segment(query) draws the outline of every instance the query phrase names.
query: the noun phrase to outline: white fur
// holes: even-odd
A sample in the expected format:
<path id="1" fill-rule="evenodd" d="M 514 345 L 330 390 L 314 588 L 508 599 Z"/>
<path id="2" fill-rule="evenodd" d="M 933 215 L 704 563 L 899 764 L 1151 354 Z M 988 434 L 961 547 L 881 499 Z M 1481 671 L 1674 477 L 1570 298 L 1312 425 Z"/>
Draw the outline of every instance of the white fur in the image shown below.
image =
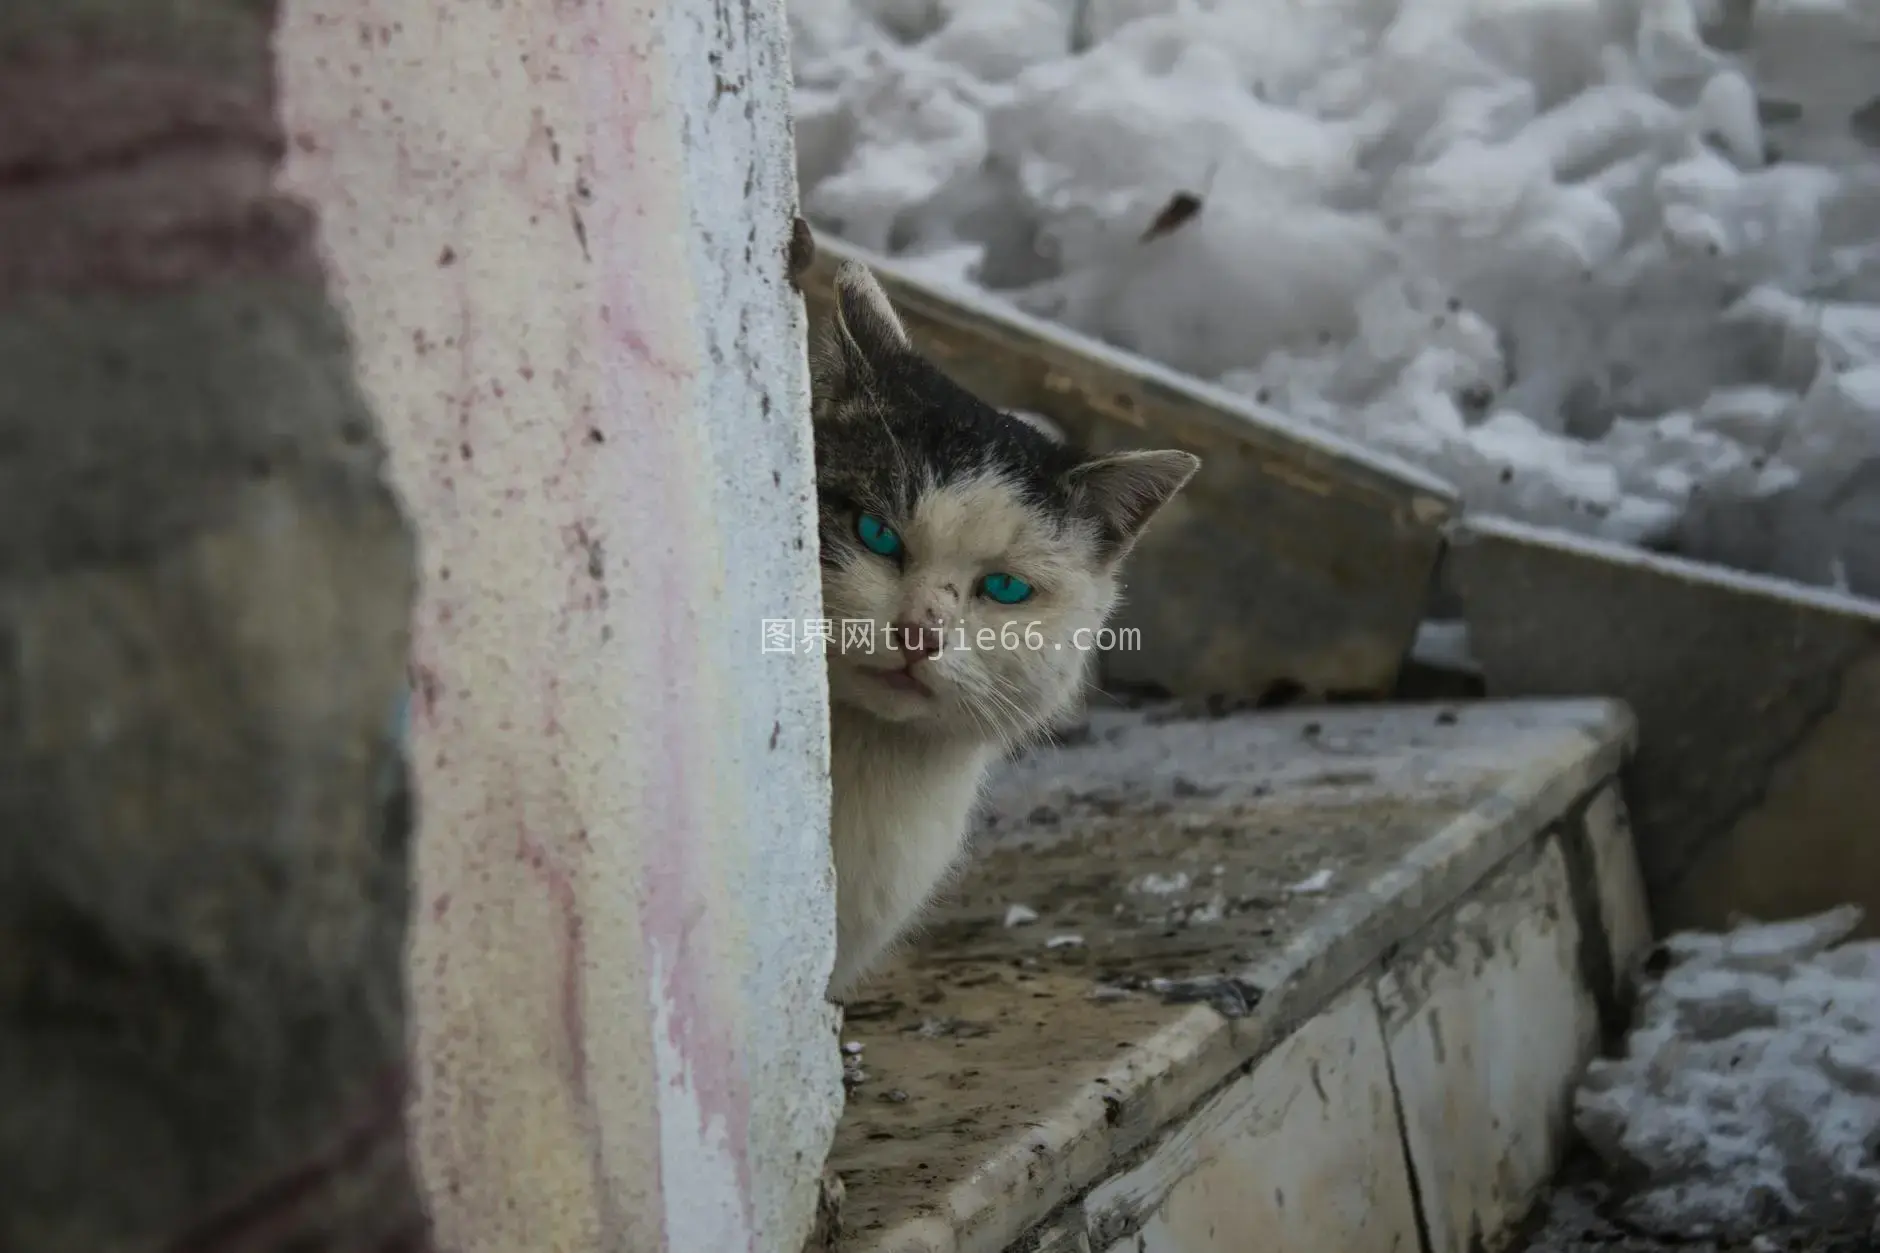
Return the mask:
<path id="1" fill-rule="evenodd" d="M 830 996 L 841 1000 L 885 957 L 961 861 L 970 814 L 997 747 L 967 739 L 937 737 L 915 726 L 887 723 L 837 705 L 832 714 L 832 842 L 837 873 L 838 926 L 836 967 L 830 982 Z"/>

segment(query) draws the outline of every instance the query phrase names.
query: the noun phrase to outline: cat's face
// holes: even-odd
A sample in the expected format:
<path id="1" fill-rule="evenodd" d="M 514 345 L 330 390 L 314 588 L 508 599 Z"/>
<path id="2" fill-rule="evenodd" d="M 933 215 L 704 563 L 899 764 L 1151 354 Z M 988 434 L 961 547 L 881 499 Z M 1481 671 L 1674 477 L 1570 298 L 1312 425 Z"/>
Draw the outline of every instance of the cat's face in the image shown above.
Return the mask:
<path id="1" fill-rule="evenodd" d="M 1192 476 L 1200 462 L 1183 451 L 1133 452 L 1092 458 L 975 399 L 916 354 L 885 296 L 866 268 L 844 265 L 836 280 L 837 318 L 817 363 L 815 433 L 825 617 L 834 636 L 826 647 L 832 701 L 889 722 L 924 725 L 939 733 L 1010 743 L 1041 730 L 1074 703 L 1095 652 L 1097 633 L 1117 603 L 1119 566 L 1150 517 Z"/>

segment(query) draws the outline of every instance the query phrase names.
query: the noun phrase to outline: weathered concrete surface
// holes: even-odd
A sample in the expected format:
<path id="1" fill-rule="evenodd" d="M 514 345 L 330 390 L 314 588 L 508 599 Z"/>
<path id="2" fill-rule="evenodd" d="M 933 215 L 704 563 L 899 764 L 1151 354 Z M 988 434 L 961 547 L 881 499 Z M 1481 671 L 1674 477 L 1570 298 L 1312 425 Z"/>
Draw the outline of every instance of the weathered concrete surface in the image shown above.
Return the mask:
<path id="1" fill-rule="evenodd" d="M 1259 1061 L 1249 1073 L 1192 1113 L 1143 1162 L 1103 1181 L 1081 1203 L 1092 1248 L 1116 1247 L 1129 1253 L 1244 1253 L 1254 1244 L 1264 1253 L 1398 1253 L 1418 1247 L 1418 1213 L 1409 1173 L 1404 1169 L 1401 1129 L 1377 1007 L 1368 986 L 1348 990 Z"/>
<path id="2" fill-rule="evenodd" d="M 1459 527 L 1446 565 L 1466 600 L 1471 649 L 1484 666 L 1491 694 L 1504 697 L 1610 695 L 1629 703 L 1641 722 L 1641 747 L 1628 781 L 1630 808 L 1656 923 L 1664 929 L 1720 927 L 1735 913 L 1770 919 L 1812 913 L 1852 901 L 1867 909 L 1866 933 L 1880 934 L 1880 842 L 1871 817 L 1880 807 L 1880 605 L 1497 521 L 1477 519 Z"/>
<path id="3" fill-rule="evenodd" d="M 1587 984 L 1597 995 L 1609 997 L 1621 1019 L 1629 1019 L 1636 963 L 1655 939 L 1655 929 L 1629 813 L 1624 800 L 1621 783 L 1600 789 L 1579 819 L 1592 876 L 1598 887 L 1597 911 L 1611 959 L 1610 976 L 1602 988 L 1591 978 Z M 1584 917 L 1585 901 L 1574 902 Z M 1571 852 L 1576 846 L 1569 841 L 1561 846 Z M 1602 1038 L 1602 1046 L 1617 1044 L 1614 1040 Z M 1616 1025 L 1609 1021 L 1602 1026 L 1608 1032 Z"/>
<path id="4" fill-rule="evenodd" d="M 412 752 L 422 808 L 412 960 L 419 1160 L 442 1240 L 458 1253 L 793 1250 L 811 1227 L 817 1170 L 841 1103 L 832 1011 L 821 996 L 833 958 L 833 886 L 827 852 L 825 679 L 819 658 L 766 653 L 763 622 L 819 617 L 803 310 L 784 273 L 795 200 L 781 3 L 402 4 L 389 0 L 295 0 L 281 40 L 293 186 L 322 208 L 324 244 L 360 348 L 362 380 L 386 422 L 396 475 L 424 542 L 414 646 Z"/>
<path id="5" fill-rule="evenodd" d="M 9 5 L 0 20 L 0 710 L 0 1248 L 12 1253 L 419 1251 L 431 1246 L 406 1156 L 403 986 L 409 811 L 390 721 L 402 683 L 414 573 L 411 535 L 385 480 L 377 423 L 355 387 L 342 327 L 323 290 L 307 214 L 270 186 L 280 147 L 269 44 L 275 5 L 244 0 L 190 0 L 166 5 Z"/>
<path id="6" fill-rule="evenodd" d="M 1412 956 L 1391 963 L 1379 985 L 1394 1074 L 1404 1103 L 1405 1142 L 1423 1190 L 1429 1253 L 1469 1253 L 1522 1219 L 1563 1159 L 1570 1136 L 1573 1083 L 1599 1043 L 1598 1007 L 1575 958 L 1578 935 L 1567 865 L 1557 845 L 1523 852 L 1526 865 L 1504 874 L 1465 901 Z"/>
<path id="7" fill-rule="evenodd" d="M 974 861 L 940 906 L 919 946 L 850 1004 L 844 1037 L 860 1044 L 861 1077 L 839 1130 L 832 1164 L 843 1178 L 846 1253 L 993 1253 L 1050 1219 L 1038 1248 L 1063 1253 L 1135 1235 L 1086 1192 L 1185 1122 L 1199 1105 L 1357 981 L 1368 984 L 1393 946 L 1411 941 L 1616 774 L 1632 733 L 1626 712 L 1602 701 L 1550 705 L 1390 707 L 1212 718 L 1099 710 L 1067 746 L 1026 755 L 994 779 Z M 1218 1248 L 1192 1233 L 1186 1200 L 1170 1211 L 1142 1205 L 1129 1211 L 1200 1249 Z M 1201 1205 L 1246 1170 L 1226 1165 L 1215 1183 L 1168 1189 Z M 1257 1162 L 1254 1146 L 1220 1141 L 1224 1161 Z M 1301 1046 L 1294 1087 L 1309 1090 L 1312 1048 Z M 1012 905 L 1036 912 L 1036 922 L 1005 926 Z"/>
<path id="8" fill-rule="evenodd" d="M 1417 1180 L 1429 1253 L 1467 1253 L 1498 1244 L 1520 1225 L 1563 1164 L 1572 1139 L 1573 1093 L 1588 1060 L 1614 1039 L 1632 971 L 1650 943 L 1650 926 L 1615 784 L 1607 784 L 1538 843 L 1518 851 L 1453 909 L 1388 959 L 1377 989 L 1407 1151 Z"/>
<path id="9" fill-rule="evenodd" d="M 1114 623 L 1120 633 L 1099 658 L 1104 686 L 1152 685 L 1175 695 L 1254 699 L 1329 694 L 1387 696 L 1413 643 L 1441 547 L 1441 529 L 1456 507 L 1452 490 L 1422 472 L 1286 420 L 1230 394 L 963 292 L 942 292 L 839 240 L 824 238 L 804 287 L 818 321 L 825 316 L 834 269 L 843 259 L 862 259 L 874 268 L 918 344 L 948 373 L 993 404 L 1045 415 L 1074 439 L 1100 451 L 1147 446 L 1180 447 L 1201 457 L 1203 469 L 1157 519 L 1131 559 L 1128 596 Z"/>

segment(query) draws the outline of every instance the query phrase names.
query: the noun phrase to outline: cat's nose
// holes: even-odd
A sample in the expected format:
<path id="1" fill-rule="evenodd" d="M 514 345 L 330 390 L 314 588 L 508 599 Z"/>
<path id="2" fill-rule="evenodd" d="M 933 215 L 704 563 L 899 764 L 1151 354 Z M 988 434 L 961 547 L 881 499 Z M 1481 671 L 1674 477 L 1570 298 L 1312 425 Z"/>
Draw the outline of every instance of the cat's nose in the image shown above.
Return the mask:
<path id="1" fill-rule="evenodd" d="M 932 658 L 942 651 L 944 640 L 944 628 L 938 617 L 931 617 L 925 623 L 913 621 L 899 621 L 894 624 L 895 645 L 911 662 Z"/>

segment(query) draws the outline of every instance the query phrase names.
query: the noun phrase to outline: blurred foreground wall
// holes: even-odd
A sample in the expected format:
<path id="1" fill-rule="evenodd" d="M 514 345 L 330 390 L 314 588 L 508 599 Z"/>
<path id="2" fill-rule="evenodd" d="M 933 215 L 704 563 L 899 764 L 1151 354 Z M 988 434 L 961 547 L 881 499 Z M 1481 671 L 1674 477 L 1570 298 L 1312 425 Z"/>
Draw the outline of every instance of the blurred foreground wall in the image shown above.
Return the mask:
<path id="1" fill-rule="evenodd" d="M 372 1251 L 416 1253 L 431 1246 L 406 1156 L 404 992 L 402 986 L 411 816 L 390 725 L 403 686 L 415 571 L 414 537 L 386 481 L 381 429 L 355 386 L 341 321 L 327 300 L 309 215 L 270 186 L 281 146 L 268 47 L 274 6 L 250 0 L 115 4 L 33 0 L 0 10 L 0 1248 L 9 1253 Z"/>

